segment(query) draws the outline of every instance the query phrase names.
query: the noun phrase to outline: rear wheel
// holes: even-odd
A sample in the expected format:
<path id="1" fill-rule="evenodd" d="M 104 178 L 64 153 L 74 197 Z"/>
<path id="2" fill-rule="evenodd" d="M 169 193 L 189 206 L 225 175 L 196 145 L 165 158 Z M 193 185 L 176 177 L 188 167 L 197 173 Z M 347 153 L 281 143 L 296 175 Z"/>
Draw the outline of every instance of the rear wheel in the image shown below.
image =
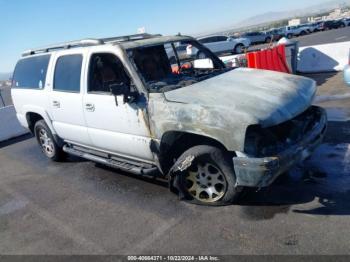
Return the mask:
<path id="1" fill-rule="evenodd" d="M 271 38 L 269 37 L 268 36 L 265 40 L 265 43 L 270 43 L 271 42 Z"/>
<path id="2" fill-rule="evenodd" d="M 183 154 L 179 159 L 186 159 L 190 156 L 193 156 L 194 158 L 190 166 L 184 171 L 178 174 L 178 188 L 180 192 L 187 201 L 195 204 L 217 206 L 230 204 L 237 199 L 240 193 L 239 189 L 235 187 L 236 180 L 231 157 L 224 151 L 215 147 L 209 146 L 197 146 L 190 149 Z"/>
<path id="3" fill-rule="evenodd" d="M 40 120 L 35 124 L 34 129 L 34 133 L 38 143 L 41 148 L 42 152 L 50 159 L 54 161 L 60 161 L 64 159 L 65 155 L 65 154 L 62 149 L 58 145 L 54 139 L 53 135 L 52 135 L 51 131 L 47 125 L 44 120 Z"/>
<path id="4" fill-rule="evenodd" d="M 287 34 L 287 38 L 289 39 L 293 38 L 293 34 Z"/>
<path id="5" fill-rule="evenodd" d="M 245 48 L 243 44 L 237 44 L 234 49 L 234 53 L 237 54 L 242 54 L 243 53 Z"/>
<path id="6" fill-rule="evenodd" d="M 302 31 L 300 34 L 302 36 L 304 36 L 308 33 L 306 31 Z"/>

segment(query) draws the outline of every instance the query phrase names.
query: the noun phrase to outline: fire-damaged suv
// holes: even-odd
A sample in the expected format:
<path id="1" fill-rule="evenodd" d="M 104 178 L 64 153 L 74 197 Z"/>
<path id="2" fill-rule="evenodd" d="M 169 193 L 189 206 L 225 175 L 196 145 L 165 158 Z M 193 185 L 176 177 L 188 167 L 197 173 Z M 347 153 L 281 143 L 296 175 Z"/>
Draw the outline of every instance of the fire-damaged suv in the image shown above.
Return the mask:
<path id="1" fill-rule="evenodd" d="M 208 49 L 192 38 L 180 35 L 168 37 L 157 35 L 144 34 L 102 39 L 87 39 L 26 51 L 15 67 L 13 79 L 12 95 L 19 121 L 33 132 L 44 154 L 53 161 L 61 161 L 68 153 L 142 176 L 158 176 L 168 179 L 170 189 L 184 199 L 194 203 L 210 205 L 221 205 L 233 203 L 245 187 L 266 187 L 293 165 L 309 156 L 313 149 L 322 141 L 326 128 L 327 119 L 323 109 L 311 105 L 316 89 L 315 81 L 307 78 L 268 71 L 226 67 L 221 60 Z M 176 47 L 178 43 L 190 45 L 206 55 L 201 59 L 188 55 L 178 55 Z"/>

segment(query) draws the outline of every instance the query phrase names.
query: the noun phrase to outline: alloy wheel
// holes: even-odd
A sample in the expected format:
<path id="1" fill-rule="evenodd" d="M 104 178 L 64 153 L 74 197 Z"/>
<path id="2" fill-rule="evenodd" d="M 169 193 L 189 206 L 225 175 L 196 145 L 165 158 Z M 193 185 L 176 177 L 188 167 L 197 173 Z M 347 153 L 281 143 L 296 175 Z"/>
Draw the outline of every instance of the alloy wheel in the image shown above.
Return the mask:
<path id="1" fill-rule="evenodd" d="M 41 128 L 38 133 L 39 137 L 40 146 L 42 147 L 43 151 L 48 157 L 52 157 L 55 153 L 54 144 L 52 140 L 48 135 L 47 131 L 45 129 Z"/>
<path id="2" fill-rule="evenodd" d="M 218 201 L 225 195 L 227 188 L 227 182 L 225 177 L 221 171 L 214 165 L 210 163 L 199 163 L 193 165 L 188 171 L 186 178 L 186 188 L 191 196 L 196 199 L 202 202 L 211 203 Z"/>

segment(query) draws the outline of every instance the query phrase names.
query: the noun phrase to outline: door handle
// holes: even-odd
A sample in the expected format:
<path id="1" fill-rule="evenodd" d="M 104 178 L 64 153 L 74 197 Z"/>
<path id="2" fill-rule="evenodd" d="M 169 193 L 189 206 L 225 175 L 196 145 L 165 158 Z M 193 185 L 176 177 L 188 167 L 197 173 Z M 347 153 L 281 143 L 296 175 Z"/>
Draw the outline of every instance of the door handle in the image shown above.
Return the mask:
<path id="1" fill-rule="evenodd" d="M 93 112 L 95 109 L 95 105 L 91 103 L 86 103 L 85 106 L 86 110 L 90 112 Z"/>
<path id="2" fill-rule="evenodd" d="M 53 107 L 58 108 L 60 108 L 60 102 L 58 101 L 53 101 L 52 103 Z"/>

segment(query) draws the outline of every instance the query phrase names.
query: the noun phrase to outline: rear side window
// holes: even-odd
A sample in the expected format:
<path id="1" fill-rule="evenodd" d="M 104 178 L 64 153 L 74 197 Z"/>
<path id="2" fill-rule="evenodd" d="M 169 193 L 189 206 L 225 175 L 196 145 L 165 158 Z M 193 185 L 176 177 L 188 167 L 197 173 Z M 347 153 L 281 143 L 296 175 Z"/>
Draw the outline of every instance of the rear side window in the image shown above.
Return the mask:
<path id="1" fill-rule="evenodd" d="M 54 77 L 54 84 L 53 89 L 58 91 L 73 92 L 80 92 L 81 66 L 82 68 L 82 55 L 68 55 L 59 57 L 56 63 Z"/>
<path id="2" fill-rule="evenodd" d="M 45 83 L 48 65 L 50 59 L 50 55 L 44 55 L 40 56 L 32 57 L 20 60 L 16 65 L 13 77 L 13 87 L 16 88 L 39 89 L 43 89 L 45 87 Z"/>

